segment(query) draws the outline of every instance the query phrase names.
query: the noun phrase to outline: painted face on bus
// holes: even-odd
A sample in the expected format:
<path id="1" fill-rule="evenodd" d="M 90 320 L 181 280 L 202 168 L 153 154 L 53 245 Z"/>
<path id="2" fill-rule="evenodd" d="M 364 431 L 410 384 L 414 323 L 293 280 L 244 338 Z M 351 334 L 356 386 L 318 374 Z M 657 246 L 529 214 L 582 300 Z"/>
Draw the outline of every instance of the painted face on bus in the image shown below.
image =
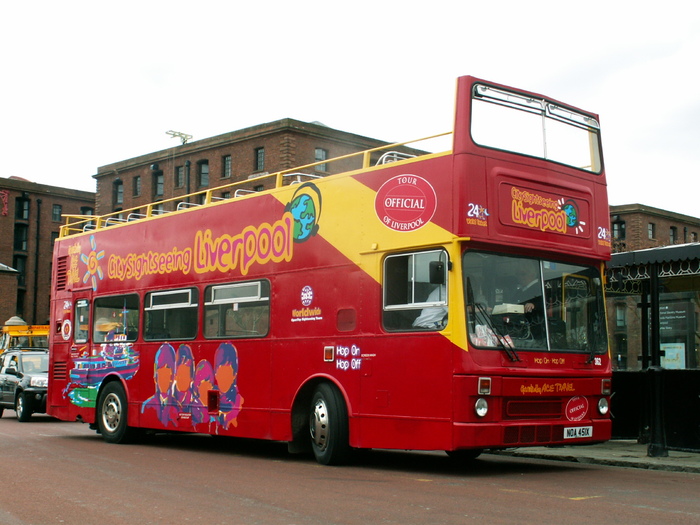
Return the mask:
<path id="1" fill-rule="evenodd" d="M 178 348 L 177 355 L 177 363 L 175 373 L 175 384 L 178 391 L 185 392 L 190 389 L 194 374 L 194 361 L 191 350 L 188 345 L 182 345 Z"/>
<path id="2" fill-rule="evenodd" d="M 221 343 L 217 349 L 215 356 L 215 373 L 218 386 L 221 392 L 228 392 L 234 384 L 236 379 L 238 362 L 237 357 L 237 352 L 234 346 L 229 343 Z"/>
<path id="3" fill-rule="evenodd" d="M 192 379 L 191 371 L 189 367 L 185 366 L 179 366 L 176 368 L 175 381 L 176 387 L 178 391 L 183 392 L 187 391 L 190 387 Z"/>
<path id="4" fill-rule="evenodd" d="M 223 392 L 228 392 L 234 383 L 236 376 L 235 372 L 230 364 L 225 364 L 218 367 L 216 371 L 216 380 L 220 390 Z"/>
<path id="5" fill-rule="evenodd" d="M 154 363 L 154 377 L 159 393 L 166 393 L 170 388 L 174 377 L 175 359 L 175 352 L 173 347 L 166 343 L 159 348 Z"/>
<path id="6" fill-rule="evenodd" d="M 166 366 L 156 369 L 156 380 L 158 387 L 159 392 L 164 393 L 168 391 L 172 383 L 173 377 L 173 370 Z"/>
<path id="7" fill-rule="evenodd" d="M 208 380 L 204 380 L 199 383 L 197 390 L 198 395 L 203 404 L 206 404 L 208 393 L 210 390 L 214 390 L 214 386 L 213 381 Z"/>
<path id="8" fill-rule="evenodd" d="M 207 399 L 208 391 L 215 389 L 214 383 L 215 381 L 214 373 L 210 363 L 206 360 L 203 360 L 198 363 L 195 374 L 195 384 L 194 395 L 200 400 L 201 404 L 207 405 Z"/>

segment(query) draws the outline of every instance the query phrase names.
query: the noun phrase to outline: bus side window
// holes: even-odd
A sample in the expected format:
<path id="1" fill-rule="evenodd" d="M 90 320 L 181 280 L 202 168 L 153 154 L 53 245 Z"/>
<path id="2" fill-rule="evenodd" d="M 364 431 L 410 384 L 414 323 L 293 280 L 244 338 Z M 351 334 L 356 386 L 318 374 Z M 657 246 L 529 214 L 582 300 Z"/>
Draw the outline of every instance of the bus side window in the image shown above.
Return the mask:
<path id="1" fill-rule="evenodd" d="M 209 286 L 205 291 L 204 322 L 204 336 L 208 338 L 232 338 L 263 337 L 268 334 L 270 319 L 270 284 L 267 280 Z"/>
<path id="2" fill-rule="evenodd" d="M 144 335 L 144 340 L 183 340 L 196 338 L 198 325 L 197 321 L 199 300 L 199 292 L 197 288 L 161 291 L 148 293 L 145 299 L 144 308 L 145 312 L 144 317 L 145 328 Z"/>
<path id="3" fill-rule="evenodd" d="M 388 256 L 384 261 L 383 282 L 383 312 L 382 319 L 385 330 L 441 330 L 445 326 L 447 319 L 447 294 L 446 279 L 447 253 L 443 250 L 428 251 Z"/>
<path id="4" fill-rule="evenodd" d="M 93 341 L 97 343 L 119 340 L 124 341 L 135 341 L 138 335 L 139 323 L 139 297 L 135 294 L 128 294 L 119 296 L 101 297 L 95 299 L 93 316 L 95 320 L 93 328 Z"/>

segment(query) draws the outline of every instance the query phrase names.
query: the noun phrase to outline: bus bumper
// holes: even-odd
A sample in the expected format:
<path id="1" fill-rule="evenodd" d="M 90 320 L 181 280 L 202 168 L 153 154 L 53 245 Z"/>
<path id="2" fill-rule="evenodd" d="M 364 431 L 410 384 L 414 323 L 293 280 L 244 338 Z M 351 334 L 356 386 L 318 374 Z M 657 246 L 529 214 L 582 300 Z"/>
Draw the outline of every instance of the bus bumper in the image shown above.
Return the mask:
<path id="1" fill-rule="evenodd" d="M 469 423 L 453 423 L 453 449 L 491 449 L 536 446 L 584 445 L 608 441 L 611 437 L 612 423 L 611 419 L 597 419 L 572 422 L 529 422 Z"/>

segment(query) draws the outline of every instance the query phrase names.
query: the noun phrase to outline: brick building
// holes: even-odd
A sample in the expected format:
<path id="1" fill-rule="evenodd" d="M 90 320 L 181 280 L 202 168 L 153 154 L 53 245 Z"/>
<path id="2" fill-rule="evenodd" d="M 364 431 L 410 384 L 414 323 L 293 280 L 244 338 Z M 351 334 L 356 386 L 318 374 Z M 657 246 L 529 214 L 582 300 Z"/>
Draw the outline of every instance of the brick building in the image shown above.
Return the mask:
<path id="1" fill-rule="evenodd" d="M 642 277 L 647 277 L 651 269 L 638 267 L 630 263 L 628 268 L 620 271 L 620 257 L 626 252 L 637 252 L 628 254 L 632 258 L 656 257 L 662 262 L 670 251 L 653 251 L 652 249 L 697 243 L 700 230 L 700 219 L 685 215 L 640 204 L 610 206 L 610 212 L 614 258 L 608 265 L 610 280 L 612 284 L 607 291 L 608 326 L 615 368 L 619 370 L 645 370 L 649 363 L 648 346 L 641 341 L 644 328 L 649 322 L 640 306 L 649 291 L 641 288 L 642 284 L 647 285 Z M 686 300 L 698 291 L 698 279 L 693 269 L 697 267 L 697 261 L 687 260 L 684 272 L 679 270 L 669 263 L 664 274 L 662 300 L 666 302 L 663 306 L 666 310 L 672 306 L 690 312 L 687 327 L 695 326 L 699 307 Z M 683 344 L 689 349 L 698 346 L 691 340 L 694 329 L 680 334 Z M 700 361 L 694 352 L 688 354 L 683 366 L 697 367 Z M 672 334 L 672 326 L 668 325 L 664 334 Z M 632 275 L 622 274 L 629 271 L 641 273 Z"/>
<path id="2" fill-rule="evenodd" d="M 0 263 L 0 290 L 3 290 L 0 294 L 0 314 L 2 316 L 0 323 L 7 321 L 10 317 L 7 313 L 15 311 L 17 298 L 18 278 L 18 272 L 11 267 L 4 264 Z"/>
<path id="3" fill-rule="evenodd" d="M 0 324 L 16 314 L 32 325 L 48 323 L 52 251 L 54 239 L 58 236 L 62 214 L 90 214 L 94 211 L 95 193 L 87 192 L 34 183 L 17 177 L 0 178 L 0 280 L 3 286 L 0 296 Z"/>
<path id="4" fill-rule="evenodd" d="M 177 146 L 100 167 L 94 177 L 97 182 L 96 213 L 100 215 L 141 207 L 147 204 L 250 179 L 250 185 L 243 187 L 242 191 L 259 191 L 268 188 L 272 180 L 254 180 L 259 176 L 313 163 L 321 163 L 303 170 L 313 176 L 323 176 L 361 167 L 362 157 L 356 157 L 325 165 L 324 160 L 383 146 L 390 143 L 333 129 L 318 123 L 307 123 L 291 119 L 283 119 Z M 228 190 L 222 190 L 218 198 L 228 198 L 232 196 Z M 398 151 L 409 153 L 414 150 L 399 146 Z M 173 202 L 163 204 L 162 211 L 168 211 Z"/>
<path id="5" fill-rule="evenodd" d="M 640 204 L 626 204 L 624 205 L 610 206 L 611 224 L 613 243 L 613 252 L 616 253 L 688 243 L 698 242 L 698 234 L 700 230 L 700 219 L 685 215 Z"/>

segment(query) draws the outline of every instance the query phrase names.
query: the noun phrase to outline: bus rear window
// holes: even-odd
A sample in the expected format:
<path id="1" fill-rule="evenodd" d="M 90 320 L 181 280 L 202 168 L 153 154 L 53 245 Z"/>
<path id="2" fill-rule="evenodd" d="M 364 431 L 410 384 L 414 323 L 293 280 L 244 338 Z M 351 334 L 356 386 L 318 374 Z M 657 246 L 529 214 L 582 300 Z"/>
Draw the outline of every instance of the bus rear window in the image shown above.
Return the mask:
<path id="1" fill-rule="evenodd" d="M 499 89 L 478 83 L 473 90 L 471 132 L 474 142 L 480 145 L 553 161 L 580 169 L 600 174 L 602 168 L 598 123 L 589 116 L 549 101 Z"/>

